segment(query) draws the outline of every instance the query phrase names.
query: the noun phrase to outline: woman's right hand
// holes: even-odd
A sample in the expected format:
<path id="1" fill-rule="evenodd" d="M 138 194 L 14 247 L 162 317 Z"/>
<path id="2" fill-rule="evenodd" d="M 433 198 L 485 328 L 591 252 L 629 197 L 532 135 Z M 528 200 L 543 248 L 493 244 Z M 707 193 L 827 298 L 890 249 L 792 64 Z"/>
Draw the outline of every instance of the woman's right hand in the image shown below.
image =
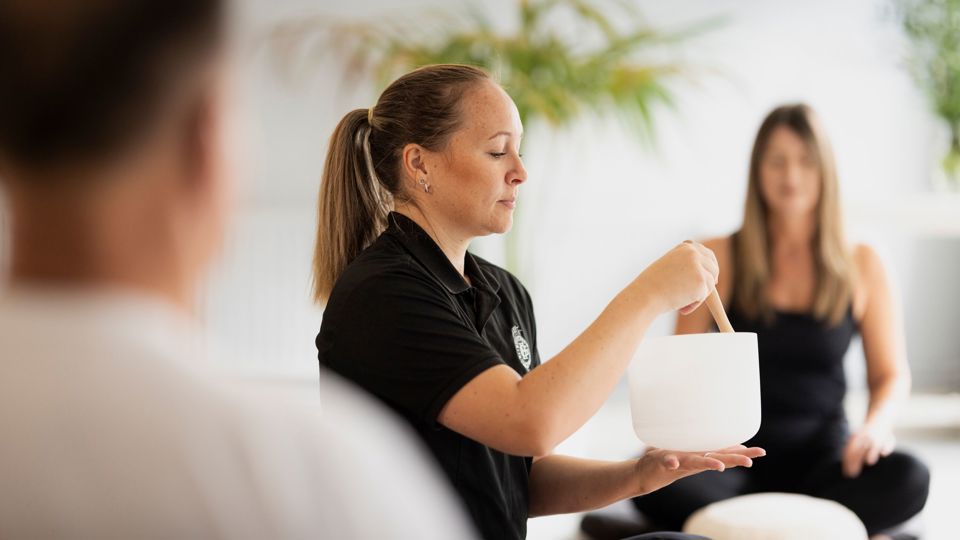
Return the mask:
<path id="1" fill-rule="evenodd" d="M 702 245 L 692 241 L 686 241 L 671 250 L 648 266 L 634 281 L 632 286 L 640 288 L 649 298 L 653 299 L 658 313 L 676 310 L 685 315 L 695 311 L 717 285 L 719 273 L 719 267 L 714 252 Z"/>
<path id="2" fill-rule="evenodd" d="M 679 479 L 710 470 L 719 471 L 735 467 L 752 467 L 753 460 L 767 454 L 761 447 L 746 447 L 741 444 L 724 449 L 708 453 L 690 452 L 679 452 L 654 448 L 650 448 L 636 461 L 636 469 L 638 496 L 644 495 L 666 486 Z"/>

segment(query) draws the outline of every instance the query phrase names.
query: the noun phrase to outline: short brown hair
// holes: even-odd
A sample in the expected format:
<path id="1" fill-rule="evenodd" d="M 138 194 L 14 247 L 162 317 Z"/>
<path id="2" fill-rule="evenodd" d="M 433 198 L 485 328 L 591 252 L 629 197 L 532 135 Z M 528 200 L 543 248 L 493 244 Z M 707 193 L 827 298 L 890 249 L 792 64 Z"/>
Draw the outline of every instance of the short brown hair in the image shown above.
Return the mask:
<path id="1" fill-rule="evenodd" d="M 0 156 L 23 167 L 38 168 L 65 161 L 98 159 L 114 154 L 146 131 L 160 110 L 164 97 L 190 67 L 206 59 L 220 44 L 225 24 L 224 0 L 42 0 L 5 0 L 0 3 Z"/>

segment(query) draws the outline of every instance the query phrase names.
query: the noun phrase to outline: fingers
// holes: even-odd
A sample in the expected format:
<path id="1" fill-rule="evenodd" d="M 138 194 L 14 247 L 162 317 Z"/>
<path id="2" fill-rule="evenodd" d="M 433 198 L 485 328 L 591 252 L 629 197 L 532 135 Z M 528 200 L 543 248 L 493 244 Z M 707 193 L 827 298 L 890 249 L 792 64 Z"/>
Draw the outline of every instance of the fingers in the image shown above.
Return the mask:
<path id="1" fill-rule="evenodd" d="M 679 312 L 682 315 L 687 315 L 697 310 L 706 300 L 708 296 L 712 291 L 715 285 L 710 285 L 714 277 L 706 271 L 701 270 L 701 286 L 696 296 L 698 300 L 680 309 Z"/>
<path id="2" fill-rule="evenodd" d="M 753 458 L 762 457 L 766 455 L 766 451 L 762 448 L 758 447 L 747 447 L 743 445 L 737 445 L 715 451 L 718 453 L 731 454 L 738 454 L 746 456 L 752 459 Z"/>
<path id="3" fill-rule="evenodd" d="M 697 310 L 703 302 L 703 300 L 692 303 L 680 309 L 679 312 L 682 315 L 687 315 Z"/>
<path id="4" fill-rule="evenodd" d="M 667 470 L 677 470 L 680 464 L 679 460 L 676 455 L 670 454 L 666 454 L 662 459 L 662 463 Z"/>
<path id="5" fill-rule="evenodd" d="M 743 445 L 737 445 L 711 452 L 706 452 L 703 456 L 715 459 L 720 461 L 724 464 L 725 468 L 738 467 L 752 467 L 753 459 L 766 455 L 765 450 L 759 447 L 747 447 Z"/>
<path id="6" fill-rule="evenodd" d="M 710 289 L 714 289 L 719 281 L 719 271 L 720 273 L 719 265 L 714 253 L 706 247 L 702 248 L 707 251 L 707 257 L 704 266 L 709 273 L 711 281 L 709 282 L 711 285 Z"/>
<path id="7" fill-rule="evenodd" d="M 658 460 L 666 470 L 678 472 L 683 476 L 706 470 L 718 470 L 722 471 L 725 467 L 723 461 L 715 458 L 713 454 L 707 453 L 709 456 L 701 453 L 681 452 L 674 452 L 659 450 L 663 453 Z"/>
<path id="8" fill-rule="evenodd" d="M 638 281 L 647 289 L 648 294 L 652 293 L 657 299 L 660 312 L 671 310 L 679 310 L 681 314 L 686 315 L 698 309 L 700 305 L 715 288 L 718 281 L 719 267 L 715 256 L 712 251 L 700 244 L 690 241 L 685 241 L 660 258 L 644 270 Z"/>
<path id="9" fill-rule="evenodd" d="M 689 474 L 710 470 L 723 471 L 728 468 L 739 467 L 752 467 L 754 458 L 766 455 L 765 449 L 757 447 L 748 447 L 741 445 L 737 445 L 716 451 L 703 453 L 695 452 L 667 452 L 660 458 L 666 469 L 672 471 L 679 470 Z"/>
<path id="10" fill-rule="evenodd" d="M 858 436 L 853 436 L 848 441 L 843 453 L 842 464 L 842 469 L 843 475 L 849 478 L 854 478 L 858 477 L 862 469 L 866 448 L 863 443 L 863 439 Z"/>
<path id="11" fill-rule="evenodd" d="M 895 439 L 892 435 L 880 439 L 867 433 L 861 432 L 850 437 L 844 449 L 842 459 L 842 473 L 849 478 L 857 478 L 861 473 L 864 466 L 874 466 L 881 457 L 885 457 L 891 454 L 895 446 Z"/>
<path id="12" fill-rule="evenodd" d="M 697 310 L 716 286 L 718 279 L 719 268 L 712 251 L 699 244 L 687 240 L 684 244 L 695 252 L 695 259 L 694 263 L 697 267 L 700 283 L 697 290 L 694 294 L 695 301 L 679 309 L 680 315 L 687 315 Z"/>
<path id="13" fill-rule="evenodd" d="M 708 453 L 682 453 L 679 455 L 680 463 L 680 468 L 684 470 L 695 470 L 699 471 L 708 470 L 712 470 L 723 471 L 728 468 L 737 467 L 752 467 L 752 459 L 742 454 L 736 453 L 706 452 Z"/>
<path id="14" fill-rule="evenodd" d="M 724 471 L 727 466 L 723 459 L 719 459 L 720 455 L 711 453 L 708 458 L 701 454 L 684 453 L 680 459 L 680 468 L 686 471 L 692 470 L 697 472 L 709 470 Z"/>
<path id="15" fill-rule="evenodd" d="M 725 468 L 740 467 L 752 467 L 753 462 L 751 458 L 745 455 L 738 453 L 709 453 L 709 457 L 721 461 L 724 465 Z"/>
<path id="16" fill-rule="evenodd" d="M 719 265 L 714 252 L 705 246 L 697 242 L 687 240 L 683 243 L 694 249 L 700 256 L 700 265 L 706 270 L 709 275 L 709 279 L 708 284 L 714 286 L 718 283 L 719 273 Z M 707 288 L 712 289 L 712 287 Z"/>
<path id="17" fill-rule="evenodd" d="M 879 459 L 881 450 L 880 446 L 877 444 L 871 444 L 867 449 L 865 453 L 865 457 L 864 461 L 868 466 L 872 466 L 876 464 Z"/>
<path id="18" fill-rule="evenodd" d="M 890 437 L 882 446 L 881 455 L 882 457 L 886 457 L 890 455 L 894 450 L 896 445 L 896 441 L 894 437 Z"/>

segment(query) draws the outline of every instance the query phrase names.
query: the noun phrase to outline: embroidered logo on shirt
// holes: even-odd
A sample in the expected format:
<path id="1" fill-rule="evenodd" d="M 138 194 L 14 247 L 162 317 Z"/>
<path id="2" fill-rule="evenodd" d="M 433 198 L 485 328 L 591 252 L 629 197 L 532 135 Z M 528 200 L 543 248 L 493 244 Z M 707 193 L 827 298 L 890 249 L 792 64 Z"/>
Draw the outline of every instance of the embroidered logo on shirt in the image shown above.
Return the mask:
<path id="1" fill-rule="evenodd" d="M 520 327 L 515 324 L 512 329 L 512 334 L 518 358 L 525 369 L 529 371 L 532 359 L 530 348 L 527 342 L 523 336 Z"/>

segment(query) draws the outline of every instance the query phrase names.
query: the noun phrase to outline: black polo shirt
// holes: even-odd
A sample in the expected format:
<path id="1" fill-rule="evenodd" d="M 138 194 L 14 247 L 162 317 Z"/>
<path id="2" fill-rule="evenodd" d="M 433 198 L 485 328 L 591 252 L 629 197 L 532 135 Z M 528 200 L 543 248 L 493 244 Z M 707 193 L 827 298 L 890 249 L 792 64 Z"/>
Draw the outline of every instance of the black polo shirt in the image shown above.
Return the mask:
<path id="1" fill-rule="evenodd" d="M 529 505 L 528 478 L 533 459 L 504 454 L 446 428 L 437 422 L 438 413 L 451 397 L 479 373 L 504 363 L 523 375 L 540 364 L 532 304 L 525 287 L 509 272 L 468 253 L 464 269 L 473 286 L 466 282 L 427 233 L 408 217 L 392 212 L 387 230 L 345 269 L 332 291 L 316 341 L 320 362 L 376 395 L 410 422 L 435 455 L 463 499 L 484 539 L 524 539 Z"/>

